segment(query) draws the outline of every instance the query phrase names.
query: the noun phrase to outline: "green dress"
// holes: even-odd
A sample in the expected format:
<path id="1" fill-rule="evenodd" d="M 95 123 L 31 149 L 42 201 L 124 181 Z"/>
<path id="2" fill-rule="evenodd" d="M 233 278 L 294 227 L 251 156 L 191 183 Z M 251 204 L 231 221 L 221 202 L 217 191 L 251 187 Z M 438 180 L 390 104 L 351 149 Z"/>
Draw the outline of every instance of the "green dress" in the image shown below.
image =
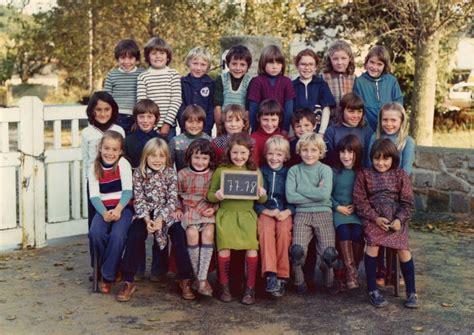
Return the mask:
<path id="1" fill-rule="evenodd" d="M 257 215 L 253 208 L 254 204 L 254 200 L 229 199 L 225 199 L 219 202 L 219 209 L 216 215 L 216 226 L 217 248 L 219 250 L 227 249 L 240 250 L 258 250 L 257 229 Z M 227 166 L 221 166 L 214 172 L 207 197 L 210 202 L 216 203 L 220 201 L 215 196 L 215 192 L 219 190 L 222 171 L 229 170 L 249 170 L 245 167 Z M 261 197 L 256 201 L 259 203 L 265 203 L 267 199 L 267 195 Z M 263 178 L 260 178 L 259 185 L 263 187 Z M 261 175 L 260 171 L 256 170 Z"/>

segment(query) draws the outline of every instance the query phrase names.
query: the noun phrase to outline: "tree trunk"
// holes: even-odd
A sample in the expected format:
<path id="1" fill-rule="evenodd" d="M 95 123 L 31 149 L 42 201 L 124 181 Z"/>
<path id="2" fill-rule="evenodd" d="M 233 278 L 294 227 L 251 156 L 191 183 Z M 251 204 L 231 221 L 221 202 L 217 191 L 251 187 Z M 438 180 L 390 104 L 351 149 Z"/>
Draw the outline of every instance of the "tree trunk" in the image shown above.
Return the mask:
<path id="1" fill-rule="evenodd" d="M 89 18 L 89 64 L 88 83 L 90 93 L 94 92 L 94 46 L 95 28 L 94 5 L 92 0 L 91 0 L 89 4 L 90 5 L 88 14 Z"/>
<path id="2" fill-rule="evenodd" d="M 424 30 L 420 31 L 416 49 L 415 60 L 415 72 L 412 102 L 411 128 L 410 132 L 418 145 L 432 146 L 435 99 L 437 76 L 437 66 L 439 55 L 439 45 L 442 33 L 435 29 L 431 30 Z M 431 15 L 433 18 L 431 25 L 437 25 L 439 21 L 439 7 L 434 2 L 436 1 L 431 1 L 432 3 L 423 7 L 424 11 L 423 15 L 428 14 L 430 9 L 435 10 Z"/>

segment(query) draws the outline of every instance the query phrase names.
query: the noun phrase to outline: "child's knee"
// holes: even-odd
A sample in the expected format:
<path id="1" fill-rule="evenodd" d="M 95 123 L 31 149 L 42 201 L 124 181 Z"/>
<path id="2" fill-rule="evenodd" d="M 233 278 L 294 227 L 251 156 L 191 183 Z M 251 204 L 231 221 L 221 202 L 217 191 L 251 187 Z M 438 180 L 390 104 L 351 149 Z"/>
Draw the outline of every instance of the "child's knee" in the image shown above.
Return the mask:
<path id="1" fill-rule="evenodd" d="M 330 246 L 332 247 L 328 247 L 323 251 L 322 258 L 322 259 L 327 266 L 328 268 L 332 268 L 335 261 L 337 260 L 338 254 L 337 250 L 334 247 Z"/>
<path id="2" fill-rule="evenodd" d="M 305 252 L 302 246 L 297 244 L 293 244 L 290 249 L 290 253 L 291 259 L 292 264 L 297 265 L 302 265 L 304 264 Z"/>
<path id="3" fill-rule="evenodd" d="M 410 250 L 398 250 L 398 253 L 400 261 L 405 263 L 406 262 L 407 262 L 412 258 Z"/>

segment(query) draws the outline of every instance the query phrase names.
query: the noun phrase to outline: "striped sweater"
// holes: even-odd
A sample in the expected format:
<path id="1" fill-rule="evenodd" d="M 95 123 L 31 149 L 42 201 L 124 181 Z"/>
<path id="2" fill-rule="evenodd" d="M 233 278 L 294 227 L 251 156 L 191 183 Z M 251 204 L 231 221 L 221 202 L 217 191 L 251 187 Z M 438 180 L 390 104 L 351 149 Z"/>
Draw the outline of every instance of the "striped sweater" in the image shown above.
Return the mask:
<path id="1" fill-rule="evenodd" d="M 97 179 L 94 172 L 94 165 L 91 166 L 89 173 L 89 183 L 90 199 L 99 214 L 103 215 L 106 210 L 114 209 L 119 203 L 124 207 L 128 205 L 132 205 L 132 172 L 130 164 L 125 158 L 121 157 L 119 161 L 118 166 L 115 172 L 113 171 L 112 167 L 106 167 L 102 165 L 103 174 L 102 178 Z"/>
<path id="2" fill-rule="evenodd" d="M 130 72 L 126 72 L 117 68 L 110 71 L 107 75 L 104 86 L 104 90 L 110 93 L 118 104 L 120 113 L 132 115 L 133 108 L 137 100 L 137 77 L 145 70 L 142 68 L 136 68 Z"/>
<path id="3" fill-rule="evenodd" d="M 137 83 L 137 101 L 144 99 L 150 99 L 159 105 L 160 115 L 160 119 L 158 123 L 158 128 L 162 127 L 164 123 L 175 126 L 177 113 L 182 102 L 180 74 L 176 70 L 166 67 L 163 69 L 159 69 L 149 68 L 138 76 Z"/>

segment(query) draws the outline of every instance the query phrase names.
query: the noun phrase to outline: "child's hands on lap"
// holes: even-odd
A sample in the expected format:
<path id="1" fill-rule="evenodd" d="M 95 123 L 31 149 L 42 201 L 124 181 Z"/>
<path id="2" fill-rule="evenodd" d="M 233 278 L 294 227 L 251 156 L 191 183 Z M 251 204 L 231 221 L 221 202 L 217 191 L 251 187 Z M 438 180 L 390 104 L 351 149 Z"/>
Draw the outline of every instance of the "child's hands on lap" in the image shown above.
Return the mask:
<path id="1" fill-rule="evenodd" d="M 109 211 L 110 215 L 111 213 L 112 221 L 116 221 L 120 219 L 121 217 L 121 215 L 123 208 L 120 204 L 113 209 Z"/>
<path id="2" fill-rule="evenodd" d="M 278 215 L 275 217 L 278 221 L 282 221 L 286 220 L 290 215 L 291 217 L 291 211 L 289 209 L 285 209 L 287 210 L 280 211 Z"/>
<path id="3" fill-rule="evenodd" d="M 390 224 L 390 228 L 394 231 L 399 231 L 401 228 L 401 221 L 398 219 L 393 220 Z"/>
<path id="4" fill-rule="evenodd" d="M 264 214 L 270 217 L 272 217 L 276 218 L 280 213 L 279 209 L 275 208 L 276 209 L 264 209 L 262 212 L 262 214 Z"/>
<path id="5" fill-rule="evenodd" d="M 380 227 L 382 230 L 387 231 L 389 230 L 390 226 L 390 221 L 387 219 L 383 217 L 377 217 L 377 219 L 375 221 L 376 225 Z"/>
<path id="6" fill-rule="evenodd" d="M 109 223 L 113 221 L 113 217 L 110 210 L 108 211 L 107 211 L 103 214 L 103 218 L 105 222 Z"/>
<path id="7" fill-rule="evenodd" d="M 344 215 L 348 216 L 354 213 L 354 208 L 352 204 L 345 206 L 338 206 L 336 207 L 336 211 Z"/>
<path id="8" fill-rule="evenodd" d="M 208 208 L 204 210 L 200 213 L 205 217 L 212 217 L 215 212 L 214 208 Z"/>

